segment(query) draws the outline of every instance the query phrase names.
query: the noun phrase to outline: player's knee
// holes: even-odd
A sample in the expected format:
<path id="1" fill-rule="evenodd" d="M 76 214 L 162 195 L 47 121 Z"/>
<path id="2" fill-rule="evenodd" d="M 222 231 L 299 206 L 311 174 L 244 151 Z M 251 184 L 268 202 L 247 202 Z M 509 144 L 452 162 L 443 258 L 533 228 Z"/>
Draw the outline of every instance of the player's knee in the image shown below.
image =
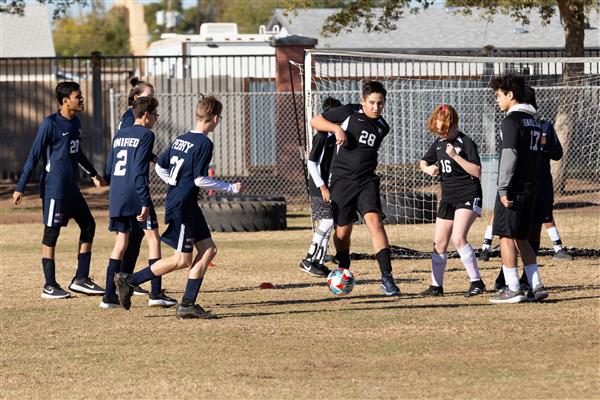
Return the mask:
<path id="1" fill-rule="evenodd" d="M 45 226 L 44 229 L 42 244 L 49 247 L 55 247 L 59 236 L 60 230 L 60 228 L 56 227 L 51 227 Z"/>
<path id="2" fill-rule="evenodd" d="M 95 221 L 92 217 L 86 221 L 86 223 L 81 227 L 80 240 L 81 242 L 88 243 L 92 243 L 95 235 L 96 225 Z"/>
<path id="3" fill-rule="evenodd" d="M 463 248 L 466 244 L 467 243 L 466 238 L 460 235 L 455 235 L 453 234 L 451 238 L 452 242 L 456 249 L 458 249 Z"/>
<path id="4" fill-rule="evenodd" d="M 177 258 L 175 264 L 175 269 L 179 270 L 180 269 L 189 269 L 192 265 L 192 260 L 191 253 L 182 253 Z"/>

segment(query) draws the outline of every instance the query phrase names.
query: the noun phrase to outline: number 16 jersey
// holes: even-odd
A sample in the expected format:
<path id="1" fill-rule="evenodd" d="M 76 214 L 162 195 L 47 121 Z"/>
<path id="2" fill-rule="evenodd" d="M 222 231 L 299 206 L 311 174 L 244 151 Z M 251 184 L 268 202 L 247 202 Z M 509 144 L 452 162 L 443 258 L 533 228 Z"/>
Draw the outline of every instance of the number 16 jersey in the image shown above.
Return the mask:
<path id="1" fill-rule="evenodd" d="M 168 186 L 169 184 L 165 208 L 165 222 L 169 223 L 175 218 L 184 220 L 194 215 L 194 210 L 198 208 L 198 197 L 199 189 L 193 181 L 198 177 L 207 175 L 213 152 L 213 143 L 205 134 L 193 131 L 180 136 L 173 141 L 168 149 L 163 152 L 158 161 L 160 167 L 169 171 Z"/>

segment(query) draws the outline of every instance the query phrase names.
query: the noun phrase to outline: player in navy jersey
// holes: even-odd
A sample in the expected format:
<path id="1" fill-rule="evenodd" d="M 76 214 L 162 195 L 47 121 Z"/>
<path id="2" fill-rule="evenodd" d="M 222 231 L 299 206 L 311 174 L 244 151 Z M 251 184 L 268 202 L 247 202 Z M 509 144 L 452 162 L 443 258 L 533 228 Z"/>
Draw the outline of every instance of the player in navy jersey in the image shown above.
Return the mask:
<path id="1" fill-rule="evenodd" d="M 102 186 L 106 184 L 82 152 L 81 147 L 81 124 L 76 114 L 84 110 L 84 101 L 79 84 L 72 82 L 62 82 L 57 85 L 55 92 L 60 107 L 59 111 L 45 118 L 38 128 L 36 137 L 13 195 L 14 204 L 18 205 L 22 199 L 27 181 L 41 158 L 44 164 L 40 184 L 40 197 L 42 198 L 44 231 L 42 243 L 42 261 L 45 283 L 41 296 L 48 299 L 69 298 L 70 293 L 61 288 L 55 277 L 55 248 L 61 227 L 66 226 L 71 218 L 75 219 L 81 231 L 79 239 L 78 265 L 76 273 L 69 286 L 70 290 L 90 295 L 104 294 L 104 289 L 94 283 L 89 276 L 92 244 L 95 232 L 95 221 L 77 184 L 78 165 L 90 176 L 96 187 Z"/>
<path id="2" fill-rule="evenodd" d="M 326 253 L 331 232 L 334 226 L 333 215 L 330 200 L 330 194 L 328 183 L 330 166 L 336 144 L 335 136 L 331 133 L 325 132 L 319 132 L 313 136 L 312 145 L 307 164 L 309 175 L 308 183 L 311 206 L 311 213 L 313 221 L 320 221 L 319 225 L 315 230 L 307 255 L 301 262 L 299 266 L 300 270 L 316 276 L 328 276 L 330 270 L 323 264 Z M 343 105 L 339 100 L 329 97 L 323 101 L 323 111 L 326 112 L 330 109 Z"/>
<path id="3" fill-rule="evenodd" d="M 482 193 L 480 180 L 481 166 L 476 144 L 467 136 L 458 129 L 458 115 L 455 109 L 449 105 L 443 104 L 435 108 L 428 121 L 428 129 L 437 136 L 420 162 L 420 169 L 431 176 L 440 176 L 442 191 L 442 199 L 439 204 L 434 233 L 434 248 L 432 254 L 432 283 L 428 289 L 420 294 L 427 296 L 443 296 L 443 281 L 447 260 L 447 247 L 451 239 L 469 276 L 470 286 L 466 293 L 466 298 L 485 292 L 486 287 L 481 279 L 475 252 L 467 241 L 468 232 L 476 219 L 481 216 Z"/>
<path id="4" fill-rule="evenodd" d="M 177 318 L 202 318 L 209 319 L 216 318 L 216 314 L 205 310 L 196 303 L 197 297 L 207 269 L 217 250 L 205 219 L 197 203 L 199 188 L 237 193 L 241 190 L 241 183 L 231 184 L 216 180 L 208 176 L 208 168 L 213 154 L 213 142 L 206 136 L 215 129 L 221 119 L 222 105 L 213 95 L 201 99 L 196 108 L 196 124 L 195 129 L 175 139 L 160 157 L 156 167 L 156 173 L 169 185 L 165 209 L 165 221 L 169 226 L 161 237 L 163 241 L 176 250 L 175 255 L 160 260 L 151 266 L 133 274 L 119 273 L 115 278 L 121 304 L 128 310 L 131 305 L 131 298 L 134 287 L 155 277 L 180 269 L 189 268 L 188 279 L 184 294 L 176 312 Z M 192 257 L 194 246 L 197 251 L 196 257 Z"/>
<path id="5" fill-rule="evenodd" d="M 135 77 L 130 80 L 131 88 L 128 98 L 128 108 L 124 113 L 121 118 L 118 129 L 122 129 L 134 125 L 135 119 L 132 106 L 135 100 L 141 97 L 154 97 L 154 89 L 153 85 L 146 81 L 141 81 L 139 78 Z M 129 237 L 129 242 L 122 261 L 120 272 L 125 272 L 130 273 L 134 270 L 140 251 L 141 242 L 144 236 L 144 232 L 139 226 L 135 225 Z M 160 282 L 153 280 L 154 286 L 151 291 L 154 295 L 154 297 L 158 296 L 161 291 Z M 147 295 L 150 293 L 142 287 L 136 287 L 133 295 Z M 156 162 L 157 156 L 153 153 L 151 158 L 152 162 Z M 149 263 L 154 262 L 154 259 L 150 258 Z"/>
<path id="6" fill-rule="evenodd" d="M 529 285 L 532 289 L 532 299 L 539 300 L 547 298 L 548 294 L 541 282 L 536 259 L 536 255 L 528 240 L 533 223 L 534 200 L 536 193 L 536 175 L 541 154 L 539 150 L 542 133 L 541 125 L 535 118 L 535 108 L 528 104 L 524 79 L 520 76 L 510 74 L 492 79 L 491 86 L 496 94 L 496 101 L 501 111 L 508 112 L 501 124 L 501 155 L 498 176 L 498 190 L 494 210 L 493 234 L 499 236 L 502 261 L 502 268 L 507 287 L 489 300 L 493 303 L 515 303 L 525 301 L 527 298 L 520 287 L 517 264 L 517 251 L 521 256 Z"/>
<path id="7" fill-rule="evenodd" d="M 149 164 L 155 139 L 154 134 L 151 130 L 158 118 L 157 110 L 158 104 L 156 99 L 149 97 L 140 97 L 133 102 L 133 111 L 136 118 L 134 125 L 120 129 L 113 139 L 107 163 L 107 175 L 110 179 L 110 196 L 109 207 L 110 219 L 109 230 L 116 233 L 116 241 L 109 259 L 106 276 L 106 292 L 99 306 L 105 309 L 119 307 L 114 284 L 114 275 L 123 269 L 122 263 L 132 232 L 141 231 L 145 234 L 149 247 L 149 265 L 160 259 L 160 241 L 157 218 L 150 195 L 149 184 Z M 156 277 L 152 283 L 152 290 L 149 297 L 149 305 L 168 307 L 175 305 L 176 301 L 165 294 L 161 289 L 161 277 Z"/>
<path id="8" fill-rule="evenodd" d="M 378 150 L 383 140 L 389 131 L 389 126 L 381 115 L 385 104 L 386 90 L 380 82 L 372 81 L 363 85 L 361 103 L 336 107 L 312 118 L 311 126 L 321 132 L 333 132 L 336 137 L 336 148 L 330 170 L 331 201 L 336 229 L 334 237 L 334 243 L 337 251 L 336 256 L 340 268 L 350 268 L 350 246 L 353 223 L 358 220 L 357 212 L 362 215 L 371 235 L 373 248 L 381 271 L 382 288 L 385 295 L 392 296 L 400 295 L 400 291 L 396 284 L 392 275 L 391 252 L 386 232 L 382 220 L 382 211 L 379 184 L 379 178 L 375 172 L 378 162 Z"/>

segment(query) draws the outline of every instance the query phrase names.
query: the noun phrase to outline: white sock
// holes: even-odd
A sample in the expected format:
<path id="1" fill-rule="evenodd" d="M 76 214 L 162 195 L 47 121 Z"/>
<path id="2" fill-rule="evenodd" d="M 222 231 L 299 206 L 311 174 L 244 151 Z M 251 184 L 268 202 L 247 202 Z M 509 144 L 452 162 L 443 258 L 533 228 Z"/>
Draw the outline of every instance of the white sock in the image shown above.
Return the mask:
<path id="1" fill-rule="evenodd" d="M 538 265 L 536 264 L 528 264 L 530 265 L 525 265 L 524 268 L 528 281 L 529 284 L 532 289 L 534 289 L 539 285 L 541 284 L 541 279 L 538 270 Z"/>
<path id="2" fill-rule="evenodd" d="M 330 237 L 334 224 L 333 219 L 322 219 L 320 224 L 318 230 L 325 233 L 322 238 L 322 240 L 319 245 L 318 256 L 317 260 L 318 260 L 320 264 L 323 264 L 323 260 L 327 252 L 328 244 Z"/>
<path id="3" fill-rule="evenodd" d="M 324 250 L 320 247 L 325 237 L 329 237 L 330 234 L 333 227 L 333 219 L 322 219 L 319 225 L 315 230 L 310 247 L 307 254 L 307 259 L 314 261 L 323 256 Z"/>
<path id="4" fill-rule="evenodd" d="M 461 261 L 464 265 L 469 276 L 470 281 L 472 282 L 480 280 L 480 273 L 478 269 L 477 259 L 474 251 L 468 242 L 464 247 L 458 250 L 460 257 Z"/>
<path id="5" fill-rule="evenodd" d="M 447 253 L 439 254 L 434 251 L 432 254 L 432 271 L 431 275 L 432 279 L 432 285 L 440 287 L 443 286 L 443 282 L 445 270 L 447 262 Z"/>
<path id="6" fill-rule="evenodd" d="M 483 251 L 484 250 L 490 250 L 492 245 L 493 237 L 492 233 L 493 229 L 492 225 L 488 225 L 485 232 L 484 237 L 484 242 L 482 246 Z"/>
<path id="7" fill-rule="evenodd" d="M 553 248 L 556 253 L 562 249 L 562 242 L 558 231 L 555 225 L 552 227 L 547 229 L 547 232 L 553 244 Z"/>
<path id="8" fill-rule="evenodd" d="M 507 285 L 511 291 L 516 292 L 520 291 L 520 286 L 518 272 L 518 268 L 516 267 L 510 268 L 503 265 L 502 267 L 505 279 Z"/>

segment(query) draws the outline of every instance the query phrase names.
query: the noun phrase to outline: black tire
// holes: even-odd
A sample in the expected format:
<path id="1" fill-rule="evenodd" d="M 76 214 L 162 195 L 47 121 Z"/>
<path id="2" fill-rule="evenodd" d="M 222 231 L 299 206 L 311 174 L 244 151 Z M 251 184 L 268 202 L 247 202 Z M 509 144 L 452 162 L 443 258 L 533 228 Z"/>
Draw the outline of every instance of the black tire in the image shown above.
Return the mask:
<path id="1" fill-rule="evenodd" d="M 284 197 L 254 196 L 211 196 L 204 200 L 198 203 L 212 232 L 250 232 L 276 230 L 285 230 L 287 227 L 286 215 L 287 207 Z"/>

